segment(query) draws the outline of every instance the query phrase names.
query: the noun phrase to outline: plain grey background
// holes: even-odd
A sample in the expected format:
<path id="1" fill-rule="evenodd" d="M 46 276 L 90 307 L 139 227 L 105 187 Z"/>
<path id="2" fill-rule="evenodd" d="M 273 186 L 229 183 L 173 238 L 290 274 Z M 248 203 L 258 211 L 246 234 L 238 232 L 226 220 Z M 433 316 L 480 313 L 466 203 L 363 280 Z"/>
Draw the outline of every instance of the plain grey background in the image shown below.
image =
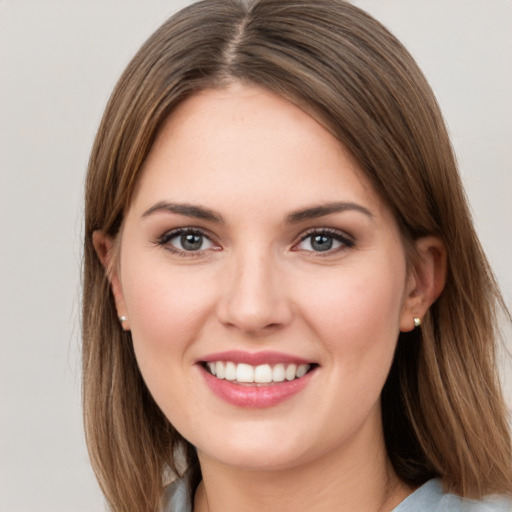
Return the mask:
<path id="1" fill-rule="evenodd" d="M 175 0 L 0 0 L 0 512 L 88 512 L 104 510 L 103 500 L 90 468 L 83 439 L 80 408 L 79 332 L 82 193 L 85 169 L 95 130 L 112 87 L 128 61 L 148 35 L 175 10 L 191 2 Z M 356 0 L 357 4 L 381 20 L 405 43 L 424 70 L 442 106 L 451 133 L 478 230 L 509 306 L 512 302 L 512 168 L 512 0 Z M 512 395 L 509 381 L 507 395 Z"/>

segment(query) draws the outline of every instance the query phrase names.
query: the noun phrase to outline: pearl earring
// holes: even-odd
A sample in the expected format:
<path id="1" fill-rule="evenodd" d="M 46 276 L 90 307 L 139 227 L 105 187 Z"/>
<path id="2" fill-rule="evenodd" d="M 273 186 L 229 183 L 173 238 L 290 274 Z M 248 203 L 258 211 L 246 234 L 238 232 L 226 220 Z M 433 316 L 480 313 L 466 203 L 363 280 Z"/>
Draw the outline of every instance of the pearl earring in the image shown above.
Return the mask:
<path id="1" fill-rule="evenodd" d="M 415 328 L 416 327 L 422 326 L 421 325 L 421 319 L 417 317 L 416 316 L 413 320 Z"/>
<path id="2" fill-rule="evenodd" d="M 120 316 L 119 319 L 119 321 L 121 324 L 127 321 L 129 319 L 125 316 Z"/>

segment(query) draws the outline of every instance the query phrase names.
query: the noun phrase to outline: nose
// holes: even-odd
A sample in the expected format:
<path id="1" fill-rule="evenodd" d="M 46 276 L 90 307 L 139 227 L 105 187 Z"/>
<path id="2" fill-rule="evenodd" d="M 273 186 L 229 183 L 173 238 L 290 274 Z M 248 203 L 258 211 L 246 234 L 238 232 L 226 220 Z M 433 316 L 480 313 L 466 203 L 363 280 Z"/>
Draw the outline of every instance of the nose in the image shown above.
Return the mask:
<path id="1" fill-rule="evenodd" d="M 224 277 L 222 287 L 223 292 L 217 308 L 219 320 L 225 325 L 255 337 L 281 329 L 290 323 L 293 315 L 292 306 L 288 296 L 282 269 L 272 256 L 267 253 L 248 252 L 244 254 L 234 256 Z"/>

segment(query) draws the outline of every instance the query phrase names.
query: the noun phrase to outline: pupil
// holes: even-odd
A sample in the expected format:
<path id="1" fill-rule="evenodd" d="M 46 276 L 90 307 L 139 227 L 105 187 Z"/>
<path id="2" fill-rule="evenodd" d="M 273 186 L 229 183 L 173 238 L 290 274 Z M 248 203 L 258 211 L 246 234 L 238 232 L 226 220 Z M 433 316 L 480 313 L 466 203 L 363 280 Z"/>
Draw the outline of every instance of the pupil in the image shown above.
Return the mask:
<path id="1" fill-rule="evenodd" d="M 315 251 L 326 251 L 332 248 L 333 242 L 333 241 L 332 237 L 330 237 L 323 235 L 317 235 L 313 237 L 312 242 L 312 246 Z"/>
<path id="2" fill-rule="evenodd" d="M 181 236 L 181 241 L 182 247 L 186 250 L 192 251 L 196 251 L 200 249 L 202 244 L 202 235 L 194 234 L 185 234 Z"/>

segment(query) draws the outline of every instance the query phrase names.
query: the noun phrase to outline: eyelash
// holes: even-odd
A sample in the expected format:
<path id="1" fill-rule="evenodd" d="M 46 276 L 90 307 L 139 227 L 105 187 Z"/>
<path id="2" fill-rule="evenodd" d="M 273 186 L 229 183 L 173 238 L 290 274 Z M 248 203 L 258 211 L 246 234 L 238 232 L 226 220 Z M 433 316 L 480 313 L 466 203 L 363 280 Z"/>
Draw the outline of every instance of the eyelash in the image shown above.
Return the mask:
<path id="1" fill-rule="evenodd" d="M 193 235 L 200 236 L 207 240 L 214 245 L 216 244 L 212 240 L 212 236 L 200 229 L 186 227 L 172 230 L 165 233 L 155 241 L 156 245 L 161 246 L 173 253 L 179 256 L 186 257 L 198 257 L 203 255 L 205 251 L 209 250 L 211 248 L 192 251 L 183 250 L 175 247 L 171 244 L 169 242 L 173 239 L 183 235 Z"/>
<path id="2" fill-rule="evenodd" d="M 318 256 L 328 256 L 343 250 L 351 248 L 355 246 L 355 241 L 345 233 L 336 229 L 330 228 L 314 228 L 309 230 L 300 237 L 300 241 L 293 246 L 295 247 L 306 240 L 315 236 L 324 236 L 332 239 L 340 243 L 341 247 L 324 251 L 304 251 L 314 253 Z M 293 249 L 299 252 L 300 249 Z"/>
<path id="3" fill-rule="evenodd" d="M 328 256 L 348 248 L 354 247 L 355 241 L 343 232 L 330 228 L 313 228 L 302 234 L 299 241 L 293 245 L 292 250 L 313 253 L 318 256 Z M 197 257 L 201 256 L 211 248 L 188 251 L 177 248 L 168 243 L 173 239 L 183 235 L 195 235 L 200 236 L 207 240 L 214 245 L 211 235 L 201 229 L 185 227 L 172 230 L 165 233 L 154 242 L 156 245 L 164 247 L 171 252 L 182 257 Z M 323 236 L 334 240 L 340 243 L 341 247 L 333 249 L 330 248 L 324 251 L 307 250 L 296 248 L 301 243 L 315 236 Z"/>

